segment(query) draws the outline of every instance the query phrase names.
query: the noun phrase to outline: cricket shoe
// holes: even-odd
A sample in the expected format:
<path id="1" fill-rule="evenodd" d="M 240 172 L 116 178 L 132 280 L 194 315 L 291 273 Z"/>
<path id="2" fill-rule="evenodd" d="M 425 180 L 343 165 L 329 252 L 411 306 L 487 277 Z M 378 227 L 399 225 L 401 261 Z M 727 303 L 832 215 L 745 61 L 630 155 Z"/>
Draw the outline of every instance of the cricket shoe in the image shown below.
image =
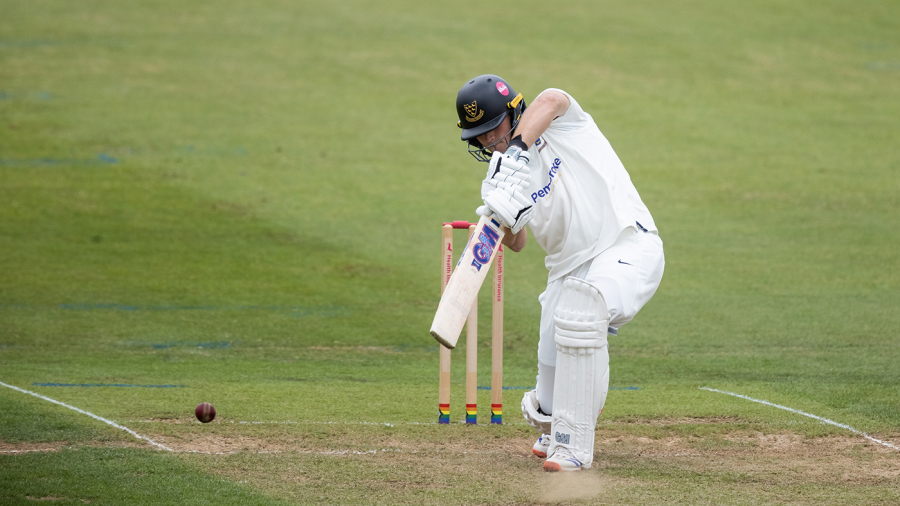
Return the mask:
<path id="1" fill-rule="evenodd" d="M 583 469 L 588 469 L 592 466 L 589 464 L 584 464 L 575 457 L 568 448 L 562 446 L 558 446 L 552 455 L 544 462 L 543 467 L 544 471 L 550 472 L 567 471 L 579 471 Z"/>
<path id="2" fill-rule="evenodd" d="M 549 435 L 542 434 L 538 440 L 534 444 L 532 449 L 532 453 L 538 457 L 543 458 L 547 458 L 547 452 L 549 448 L 551 443 L 551 439 Z"/>

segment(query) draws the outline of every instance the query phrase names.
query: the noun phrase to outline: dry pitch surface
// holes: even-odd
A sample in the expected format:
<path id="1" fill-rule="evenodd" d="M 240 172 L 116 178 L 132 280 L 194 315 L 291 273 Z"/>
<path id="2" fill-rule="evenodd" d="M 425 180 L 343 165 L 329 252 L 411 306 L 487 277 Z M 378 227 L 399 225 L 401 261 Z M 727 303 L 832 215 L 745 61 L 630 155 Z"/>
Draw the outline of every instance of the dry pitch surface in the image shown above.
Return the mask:
<path id="1" fill-rule="evenodd" d="M 439 493 L 457 487 L 469 489 L 472 504 L 755 504 L 766 503 L 791 504 L 892 504 L 900 495 L 900 452 L 854 435 L 807 436 L 793 431 L 767 432 L 765 428 L 734 417 L 715 418 L 641 419 L 601 423 L 596 432 L 594 468 L 578 474 L 545 474 L 530 450 L 533 439 L 529 430 L 517 423 L 503 427 L 350 425 L 344 424 L 243 423 L 225 418 L 204 426 L 189 418 L 134 420 L 124 424 L 177 452 L 181 458 L 202 465 L 214 474 L 287 500 L 302 503 L 442 503 Z M 0 453 L 24 455 L 33 452 L 77 451 L 87 447 L 56 443 L 0 443 Z M 147 447 L 130 441 L 94 446 L 115 447 Z M 897 442 L 900 434 L 880 434 L 880 438 Z"/>

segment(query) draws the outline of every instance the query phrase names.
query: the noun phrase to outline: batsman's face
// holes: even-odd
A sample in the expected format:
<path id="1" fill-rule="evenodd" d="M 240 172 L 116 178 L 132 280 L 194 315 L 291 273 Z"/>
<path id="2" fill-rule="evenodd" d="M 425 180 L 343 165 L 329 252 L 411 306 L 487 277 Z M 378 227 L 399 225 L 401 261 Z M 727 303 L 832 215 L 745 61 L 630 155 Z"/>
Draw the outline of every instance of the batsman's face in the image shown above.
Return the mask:
<path id="1" fill-rule="evenodd" d="M 511 118 L 507 115 L 497 128 L 477 137 L 479 143 L 492 153 L 495 151 L 505 152 L 509 146 L 511 123 Z"/>

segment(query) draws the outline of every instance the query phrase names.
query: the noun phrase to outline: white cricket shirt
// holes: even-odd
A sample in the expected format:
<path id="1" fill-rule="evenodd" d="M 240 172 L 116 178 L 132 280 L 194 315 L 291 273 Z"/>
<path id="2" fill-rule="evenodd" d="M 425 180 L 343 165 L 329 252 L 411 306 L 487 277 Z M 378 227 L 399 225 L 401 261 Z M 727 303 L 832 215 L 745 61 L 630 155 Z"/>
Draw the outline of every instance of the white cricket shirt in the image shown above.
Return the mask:
<path id="1" fill-rule="evenodd" d="M 570 99 L 570 106 L 564 115 L 556 119 L 530 149 L 533 158 L 529 163 L 532 179 L 525 195 L 534 203 L 535 213 L 528 225 L 538 243 L 547 253 L 545 264 L 549 272 L 548 282 L 558 279 L 611 246 L 626 227 L 643 228 L 657 234 L 654 221 L 639 195 L 622 163 L 593 120 L 569 94 L 562 90 L 550 89 L 564 94 Z"/>

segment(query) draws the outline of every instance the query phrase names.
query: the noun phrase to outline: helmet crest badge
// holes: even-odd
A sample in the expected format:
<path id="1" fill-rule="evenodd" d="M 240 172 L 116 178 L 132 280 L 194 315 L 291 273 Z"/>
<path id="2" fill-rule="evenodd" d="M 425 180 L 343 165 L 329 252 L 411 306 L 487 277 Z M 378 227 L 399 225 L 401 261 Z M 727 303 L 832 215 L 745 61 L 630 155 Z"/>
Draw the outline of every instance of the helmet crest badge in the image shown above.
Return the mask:
<path id="1" fill-rule="evenodd" d="M 473 101 L 472 103 L 466 104 L 464 106 L 466 113 L 466 120 L 470 122 L 475 122 L 479 120 L 483 116 L 484 112 L 483 110 L 479 111 L 477 105 L 477 101 Z"/>

